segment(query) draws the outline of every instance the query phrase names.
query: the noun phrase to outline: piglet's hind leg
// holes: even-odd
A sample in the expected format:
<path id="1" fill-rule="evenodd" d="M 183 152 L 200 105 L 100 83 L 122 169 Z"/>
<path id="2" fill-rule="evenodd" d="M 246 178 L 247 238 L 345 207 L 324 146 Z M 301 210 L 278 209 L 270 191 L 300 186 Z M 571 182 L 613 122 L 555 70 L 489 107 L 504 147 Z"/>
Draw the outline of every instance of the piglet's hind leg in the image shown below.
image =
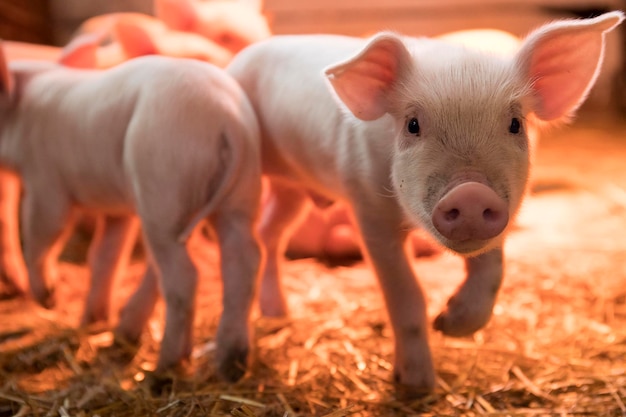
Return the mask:
<path id="1" fill-rule="evenodd" d="M 229 211 L 218 214 L 214 223 L 218 234 L 221 252 L 221 268 L 223 284 L 223 310 L 217 333 L 217 350 L 216 357 L 218 373 L 225 381 L 234 382 L 241 378 L 246 371 L 249 351 L 250 338 L 249 319 L 251 308 L 255 293 L 256 284 L 262 264 L 262 251 L 255 233 L 253 213 L 248 214 Z"/>
<path id="2" fill-rule="evenodd" d="M 120 315 L 120 319 L 115 331 L 116 339 L 121 339 L 125 342 L 133 344 L 138 344 L 141 334 L 153 311 L 157 301 L 159 294 L 158 276 L 155 267 L 149 258 L 146 271 L 138 287 L 122 310 Z"/>
<path id="3" fill-rule="evenodd" d="M 160 284 L 166 305 L 165 327 L 157 369 L 158 373 L 174 367 L 190 356 L 192 347 L 192 329 L 194 317 L 196 288 L 197 288 L 197 270 L 187 250 L 186 243 L 177 241 L 178 233 L 169 233 L 158 227 L 153 227 L 144 223 L 144 237 L 158 271 Z"/>
<path id="4" fill-rule="evenodd" d="M 49 286 L 54 270 L 55 263 L 63 244 L 67 238 L 71 229 L 70 224 L 71 217 L 70 207 L 60 191 L 56 192 L 50 189 L 40 190 L 26 188 L 25 196 L 22 205 L 22 215 L 24 239 L 24 258 L 27 268 L 31 293 L 35 300 L 44 307 L 51 308 L 54 303 L 51 290 Z"/>
<path id="5" fill-rule="evenodd" d="M 98 220 L 96 231 L 91 244 L 88 256 L 91 273 L 91 283 L 81 324 L 85 325 L 100 321 L 106 321 L 109 317 L 109 311 L 112 287 L 116 277 L 126 265 L 136 239 L 138 224 L 138 220 L 130 216 L 120 217 L 106 217 Z"/>

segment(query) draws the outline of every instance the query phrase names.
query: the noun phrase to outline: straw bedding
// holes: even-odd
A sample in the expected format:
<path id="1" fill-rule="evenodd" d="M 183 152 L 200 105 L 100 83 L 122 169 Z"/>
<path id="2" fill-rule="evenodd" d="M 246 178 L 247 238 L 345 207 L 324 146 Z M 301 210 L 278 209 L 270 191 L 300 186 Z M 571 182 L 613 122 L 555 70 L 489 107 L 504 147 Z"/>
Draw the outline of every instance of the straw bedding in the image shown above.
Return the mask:
<path id="1" fill-rule="evenodd" d="M 430 338 L 438 376 L 436 392 L 413 402 L 398 400 L 391 382 L 393 340 L 380 292 L 369 268 L 361 262 L 348 266 L 329 266 L 311 259 L 291 261 L 285 265 L 285 284 L 292 312 L 288 319 L 271 320 L 254 316 L 255 344 L 251 370 L 239 384 L 225 385 L 212 375 L 213 341 L 220 309 L 220 285 L 217 269 L 218 255 L 210 242 L 199 242 L 192 249 L 202 272 L 198 297 L 193 360 L 175 373 L 171 384 L 159 384 L 152 375 L 162 328 L 163 304 L 159 304 L 134 358 L 128 363 L 119 358 L 119 352 L 105 349 L 111 341 L 110 328 L 102 325 L 86 329 L 77 329 L 89 275 L 82 264 L 61 262 L 56 308 L 48 312 L 23 299 L 5 298 L 0 303 L 0 415 L 121 416 L 147 415 L 164 416 L 343 416 L 476 415 L 507 416 L 626 415 L 626 126 L 605 127 L 588 123 L 560 130 L 543 141 L 538 157 L 533 190 L 508 241 L 506 276 L 491 322 L 471 338 L 452 339 L 431 331 Z M 445 252 L 413 262 L 429 302 L 429 317 L 434 318 L 463 277 L 462 260 Z M 141 276 L 143 262 L 135 261 L 117 285 L 112 310 L 118 310 Z"/>

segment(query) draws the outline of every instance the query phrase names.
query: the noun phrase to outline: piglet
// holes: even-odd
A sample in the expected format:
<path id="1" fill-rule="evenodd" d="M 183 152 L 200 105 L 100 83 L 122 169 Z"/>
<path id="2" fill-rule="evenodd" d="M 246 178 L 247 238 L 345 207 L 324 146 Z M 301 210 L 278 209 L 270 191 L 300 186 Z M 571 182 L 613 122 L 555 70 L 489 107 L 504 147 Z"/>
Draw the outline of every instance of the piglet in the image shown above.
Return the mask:
<path id="1" fill-rule="evenodd" d="M 154 9 L 156 17 L 162 20 L 170 28 L 181 31 L 194 32 L 214 41 L 219 45 L 235 53 L 255 42 L 268 38 L 272 34 L 266 19 L 261 12 L 262 2 L 253 0 L 213 0 L 209 1 L 189 0 L 154 0 Z"/>
<path id="2" fill-rule="evenodd" d="M 92 50 L 95 56 L 95 66 L 99 68 L 108 68 L 135 57 L 154 54 L 167 56 L 198 59 L 223 67 L 230 62 L 233 53 L 226 48 L 199 34 L 174 30 L 167 27 L 165 23 L 154 17 L 140 13 L 132 13 L 114 13 L 96 16 L 85 21 L 77 31 L 69 46 L 64 49 L 71 51 L 76 49 L 75 44 L 98 42 L 99 47 Z M 89 65 L 76 62 L 72 65 L 87 67 Z"/>
<path id="3" fill-rule="evenodd" d="M 0 54 L 0 164 L 21 176 L 24 192 L 22 207 L 24 257 L 33 298 L 46 306 L 51 300 L 51 269 L 75 212 L 90 211 L 104 218 L 90 251 L 89 260 L 92 278 L 85 315 L 93 319 L 106 314 L 111 288 L 111 270 L 120 265 L 133 240 L 134 214 L 140 219 L 149 259 L 147 271 L 141 285 L 122 312 L 116 335 L 137 342 L 161 289 L 166 303 L 165 327 L 157 369 L 161 371 L 174 366 L 190 354 L 197 274 L 185 243 L 198 221 L 208 218 L 217 233 L 222 255 L 221 270 L 224 284 L 223 311 L 217 334 L 217 360 L 219 375 L 232 382 L 244 373 L 249 347 L 249 314 L 263 255 L 254 228 L 259 208 L 261 190 L 258 123 L 251 105 L 237 83 L 223 71 L 207 63 L 156 56 L 138 58 L 108 70 L 78 70 L 47 62 L 14 61 L 7 65 L 4 54 Z"/>
<path id="4" fill-rule="evenodd" d="M 569 117 L 584 100 L 600 71 L 606 34 L 623 20 L 622 12 L 611 12 L 589 20 L 567 20 L 546 24 L 530 34 L 511 57 L 491 54 L 435 39 L 401 37 L 393 33 L 381 33 L 368 40 L 331 35 L 277 36 L 243 50 L 227 68 L 249 95 L 261 125 L 263 171 L 270 177 L 272 192 L 261 220 L 261 236 L 269 253 L 259 296 L 264 315 L 283 315 L 288 310 L 280 286 L 280 259 L 287 245 L 288 236 L 313 195 L 316 202 L 339 200 L 348 204 L 359 227 L 365 252 L 380 282 L 395 337 L 394 376 L 402 394 L 413 395 L 434 389 L 435 375 L 428 340 L 425 300 L 403 248 L 410 227 L 422 227 L 444 246 L 466 258 L 467 277 L 435 322 L 433 327 L 450 336 L 467 336 L 484 326 L 489 319 L 503 275 L 503 243 L 507 231 L 523 199 L 529 175 L 531 147 L 538 123 L 554 123 Z"/>

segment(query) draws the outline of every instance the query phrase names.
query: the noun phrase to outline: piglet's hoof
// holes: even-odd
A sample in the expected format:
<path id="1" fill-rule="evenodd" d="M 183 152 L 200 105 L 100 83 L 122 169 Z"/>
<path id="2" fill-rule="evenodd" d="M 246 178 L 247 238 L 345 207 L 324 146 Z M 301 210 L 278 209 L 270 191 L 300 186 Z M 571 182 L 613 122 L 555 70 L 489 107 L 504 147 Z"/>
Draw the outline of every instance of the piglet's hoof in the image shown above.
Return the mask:
<path id="1" fill-rule="evenodd" d="M 0 283 L 3 285 L 0 285 L 0 300 L 6 300 L 25 296 L 26 293 L 12 281 L 4 278 L 0 278 Z"/>
<path id="2" fill-rule="evenodd" d="M 247 369 L 248 356 L 249 352 L 248 348 L 238 348 L 236 349 L 230 349 L 222 353 L 218 352 L 217 359 L 217 373 L 220 378 L 225 381 L 231 383 L 239 381 L 244 375 Z"/>
<path id="3" fill-rule="evenodd" d="M 429 353 L 423 357 L 402 357 L 403 355 L 397 353 L 393 370 L 393 378 L 398 398 L 406 400 L 421 398 L 426 395 L 433 392 L 435 385 L 435 374 Z"/>
<path id="4" fill-rule="evenodd" d="M 54 289 L 43 288 L 39 289 L 31 289 L 32 295 L 34 300 L 41 306 L 47 309 L 53 309 L 56 304 L 55 293 Z"/>
<path id="5" fill-rule="evenodd" d="M 94 324 L 105 323 L 108 321 L 109 315 L 108 309 L 105 308 L 96 310 L 97 309 L 91 309 L 87 308 L 83 314 L 82 318 L 80 323 L 81 327 L 89 326 Z"/>
<path id="6" fill-rule="evenodd" d="M 394 371 L 393 378 L 396 395 L 399 400 L 408 401 L 421 399 L 433 393 L 434 388 L 434 381 L 427 380 L 417 384 L 410 384 L 402 382 L 402 378 L 399 372 Z"/>
<path id="7" fill-rule="evenodd" d="M 176 372 L 174 370 L 170 370 L 165 372 L 159 370 L 152 372 L 145 372 L 145 377 L 143 382 L 154 396 L 162 396 L 167 395 L 171 392 L 174 382 L 177 378 Z"/>
<path id="8" fill-rule="evenodd" d="M 134 343 L 115 335 L 112 344 L 108 346 L 102 347 L 98 350 L 99 355 L 103 356 L 109 363 L 127 365 L 132 361 L 139 349 L 139 343 Z"/>
<path id="9" fill-rule="evenodd" d="M 449 301 L 446 309 L 436 317 L 433 324 L 433 328 L 448 336 L 457 337 L 464 337 L 469 336 L 484 327 L 491 317 L 492 311 L 492 305 L 479 305 L 476 303 L 472 305 L 464 302 L 462 297 L 453 296 Z"/>

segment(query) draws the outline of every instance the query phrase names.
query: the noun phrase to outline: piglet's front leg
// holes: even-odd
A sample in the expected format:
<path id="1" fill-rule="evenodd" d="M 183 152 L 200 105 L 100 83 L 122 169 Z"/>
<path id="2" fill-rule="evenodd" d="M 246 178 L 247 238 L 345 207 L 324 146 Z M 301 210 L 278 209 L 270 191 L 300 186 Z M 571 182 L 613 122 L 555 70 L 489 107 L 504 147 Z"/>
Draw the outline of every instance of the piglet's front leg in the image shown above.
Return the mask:
<path id="1" fill-rule="evenodd" d="M 306 194 L 296 188 L 284 185 L 278 182 L 271 182 L 271 192 L 268 197 L 261 215 L 260 228 L 260 235 L 267 253 L 266 262 L 261 283 L 259 298 L 261 313 L 267 317 L 282 317 L 288 315 L 288 305 L 281 286 L 281 266 L 290 235 L 306 213 Z"/>
<path id="2" fill-rule="evenodd" d="M 402 217 L 395 206 L 386 207 L 374 204 L 366 204 L 355 210 L 367 252 L 377 274 L 383 292 L 395 338 L 395 355 L 394 378 L 402 395 L 408 397 L 418 396 L 433 390 L 435 383 L 435 373 L 428 342 L 428 329 L 424 294 L 416 280 L 404 249 L 407 232 L 402 226 Z"/>
<path id="3" fill-rule="evenodd" d="M 503 253 L 502 248 L 496 248 L 484 254 L 466 259 L 466 266 L 467 276 L 465 280 L 449 300 L 446 309 L 434 320 L 434 328 L 447 335 L 460 337 L 470 335 L 484 326 L 491 317 L 493 308 L 503 277 Z"/>

